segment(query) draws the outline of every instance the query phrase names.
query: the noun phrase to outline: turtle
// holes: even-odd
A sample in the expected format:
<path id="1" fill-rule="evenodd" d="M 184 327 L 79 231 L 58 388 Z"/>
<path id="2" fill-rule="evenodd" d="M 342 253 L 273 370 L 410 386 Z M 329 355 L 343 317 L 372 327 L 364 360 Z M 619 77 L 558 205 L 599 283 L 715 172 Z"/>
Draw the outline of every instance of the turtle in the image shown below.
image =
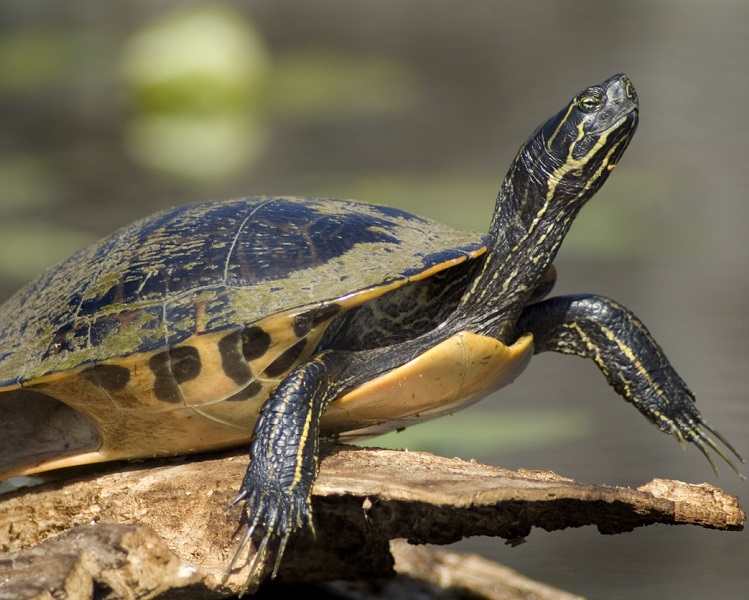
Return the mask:
<path id="1" fill-rule="evenodd" d="M 519 150 L 500 187 L 488 235 L 458 230 L 393 207 L 345 200 L 298 197 L 256 197 L 182 205 L 132 223 L 40 275 L 0 307 L 0 476 L 4 478 L 100 461 L 192 453 L 249 444 L 250 462 L 232 505 L 244 503 L 246 526 L 230 571 L 250 538 L 259 543 L 251 572 L 262 556 L 275 577 L 289 539 L 301 531 L 314 529 L 310 494 L 318 472 L 320 439 L 359 439 L 450 413 L 514 381 L 537 352 L 553 351 L 592 359 L 615 390 L 660 430 L 696 445 L 716 470 L 711 449 L 741 475 L 729 454 L 743 461 L 732 445 L 701 417 L 691 392 L 640 319 L 612 299 L 592 294 L 547 297 L 556 279 L 553 259 L 580 208 L 598 191 L 621 158 L 638 126 L 637 91 L 627 75 L 619 74 L 579 92 L 561 111 L 544 122 Z"/>

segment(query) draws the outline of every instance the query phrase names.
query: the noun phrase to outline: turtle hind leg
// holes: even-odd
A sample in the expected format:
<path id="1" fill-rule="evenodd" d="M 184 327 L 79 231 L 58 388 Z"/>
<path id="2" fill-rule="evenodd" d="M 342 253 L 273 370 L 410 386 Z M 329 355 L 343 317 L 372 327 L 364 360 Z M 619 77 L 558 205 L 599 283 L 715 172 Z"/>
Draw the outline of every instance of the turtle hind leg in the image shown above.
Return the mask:
<path id="1" fill-rule="evenodd" d="M 645 326 L 632 312 L 610 299 L 594 295 L 572 295 L 552 298 L 525 308 L 516 327 L 516 334 L 533 333 L 535 352 L 554 351 L 592 359 L 616 391 L 639 410 L 644 416 L 660 430 L 675 436 L 683 444 L 685 440 L 694 444 L 707 458 L 716 474 L 717 470 L 709 450 L 715 451 L 743 480 L 744 477 L 728 454 L 732 454 L 741 462 L 745 462 L 729 442 L 704 420 L 695 405 L 692 392 L 671 365 L 664 353 Z M 729 452 L 724 451 L 709 434 L 718 439 Z"/>

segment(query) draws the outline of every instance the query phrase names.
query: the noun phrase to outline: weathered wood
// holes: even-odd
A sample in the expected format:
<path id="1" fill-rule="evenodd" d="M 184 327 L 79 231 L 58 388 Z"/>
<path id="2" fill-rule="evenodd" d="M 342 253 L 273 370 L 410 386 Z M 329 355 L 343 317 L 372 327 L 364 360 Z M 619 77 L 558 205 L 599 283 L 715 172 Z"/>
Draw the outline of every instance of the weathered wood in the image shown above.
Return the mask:
<path id="1" fill-rule="evenodd" d="M 595 524 L 602 533 L 617 533 L 653 523 L 692 524 L 716 529 L 741 530 L 746 518 L 736 499 L 711 486 L 656 480 L 638 489 L 582 484 L 548 472 L 512 471 L 421 453 L 336 446 L 327 448 L 313 500 L 318 537 L 300 536 L 286 554 L 279 578 L 285 582 L 324 581 L 343 578 L 363 579 L 392 576 L 394 567 L 389 540 L 404 538 L 414 542 L 444 544 L 472 535 L 495 535 L 513 541 L 526 537 L 534 526 L 549 530 Z M 72 529 L 71 533 L 54 541 L 61 556 L 57 579 L 71 581 L 73 576 L 94 581 L 124 570 L 117 580 L 133 587 L 132 598 L 155 598 L 158 585 L 148 586 L 150 595 L 140 593 L 138 568 L 147 582 L 161 568 L 160 581 L 172 581 L 175 586 L 187 586 L 196 597 L 211 598 L 235 591 L 245 582 L 246 569 L 233 573 L 224 587 L 219 583 L 238 542 L 240 508 L 225 511 L 247 466 L 246 455 L 173 459 L 134 465 L 104 466 L 94 473 L 10 494 L 0 502 L 0 550 L 7 553 L 36 547 L 43 540 Z M 11 584 L 34 574 L 34 567 L 19 570 L 19 557 L 6 554 L 0 564 L 0 581 L 9 578 Z M 148 569 L 143 564 L 144 558 L 113 558 L 106 552 L 107 547 L 153 548 Z M 105 523 L 146 525 L 117 531 L 102 527 Z M 2 596 L 9 583 L 0 586 L 0 598 L 16 596 Z M 52 556 L 46 543 L 42 556 Z M 137 544 L 122 540 L 145 539 Z"/>
<path id="2" fill-rule="evenodd" d="M 529 579 L 514 570 L 473 554 L 458 554 L 428 545 L 411 545 L 403 540 L 392 540 L 391 550 L 395 559 L 395 571 L 423 583 L 429 583 L 437 588 L 453 590 L 458 598 L 475 597 L 490 600 L 527 600 L 531 598 L 538 600 L 581 600 L 580 597 Z M 382 597 L 399 597 L 386 595 Z"/>

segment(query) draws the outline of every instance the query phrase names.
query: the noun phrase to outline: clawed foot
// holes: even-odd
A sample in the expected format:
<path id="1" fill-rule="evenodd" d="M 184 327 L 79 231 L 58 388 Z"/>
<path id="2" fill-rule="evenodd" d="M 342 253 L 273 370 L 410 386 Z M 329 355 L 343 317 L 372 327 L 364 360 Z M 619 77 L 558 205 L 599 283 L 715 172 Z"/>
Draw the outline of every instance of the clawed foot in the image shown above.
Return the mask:
<path id="1" fill-rule="evenodd" d="M 247 544 L 257 532 L 261 535 L 256 552 L 249 566 L 249 575 L 239 595 L 242 596 L 247 590 L 251 580 L 261 564 L 273 562 L 271 578 L 275 578 L 288 543 L 293 534 L 304 529 L 309 529 L 314 536 L 314 530 L 309 493 L 300 487 L 292 487 L 288 490 L 281 490 L 277 485 L 258 485 L 256 481 L 249 486 L 246 477 L 240 490 L 231 502 L 228 509 L 244 501 L 247 520 L 247 529 L 225 573 L 224 581 L 234 569 Z"/>
<path id="2" fill-rule="evenodd" d="M 709 452 L 710 448 L 727 463 L 737 474 L 742 480 L 746 479 L 737 466 L 726 453 L 706 432 L 710 433 L 718 440 L 743 464 L 744 460 L 727 440 L 726 438 L 704 420 L 693 404 L 689 409 L 679 413 L 672 419 L 664 419 L 669 427 L 666 431 L 672 434 L 679 442 L 684 449 L 686 441 L 694 444 L 706 458 L 717 476 L 718 470 L 714 460 Z"/>
<path id="3" fill-rule="evenodd" d="M 652 339 L 651 353 L 657 355 L 658 359 L 650 362 L 658 365 L 658 370 L 632 378 L 624 387 L 626 391 L 624 395 L 638 407 L 644 415 L 662 431 L 673 435 L 684 449 L 686 441 L 693 443 L 706 458 L 717 476 L 718 470 L 710 450 L 714 452 L 732 468 L 741 479 L 746 479 L 729 455 L 733 454 L 742 464 L 744 460 L 726 438 L 703 419 L 695 404 L 694 395 L 670 364 Z M 729 452 L 720 447 L 709 434 L 713 435 Z"/>
<path id="4" fill-rule="evenodd" d="M 517 326 L 516 334 L 533 333 L 535 352 L 552 351 L 593 359 L 608 381 L 621 396 L 631 403 L 651 422 L 662 431 L 674 435 L 683 446 L 688 442 L 694 443 L 707 459 L 717 474 L 717 468 L 709 450 L 715 451 L 743 480 L 744 477 L 728 455 L 732 454 L 741 462 L 745 462 L 729 442 L 704 420 L 694 404 L 694 396 L 672 366 L 660 347 L 640 319 L 630 311 L 613 300 L 600 296 L 586 294 L 553 298 L 525 307 Z M 712 434 L 729 452 L 725 452 L 708 434 Z"/>

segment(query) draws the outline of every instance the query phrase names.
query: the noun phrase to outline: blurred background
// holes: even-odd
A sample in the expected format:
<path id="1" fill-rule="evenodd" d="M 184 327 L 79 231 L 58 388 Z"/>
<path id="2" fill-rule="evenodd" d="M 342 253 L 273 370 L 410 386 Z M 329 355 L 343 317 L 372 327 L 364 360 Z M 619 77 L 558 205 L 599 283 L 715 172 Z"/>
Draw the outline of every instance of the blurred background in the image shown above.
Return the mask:
<path id="1" fill-rule="evenodd" d="M 2 299 L 47 267 L 115 228 L 165 207 L 203 199 L 250 195 L 338 196 L 394 205 L 464 228 L 486 231 L 498 185 L 516 150 L 541 121 L 558 110 L 582 88 L 623 70 L 633 79 L 641 98 L 641 128 L 608 184 L 577 220 L 558 258 L 558 293 L 598 292 L 621 300 L 646 322 L 695 393 L 702 413 L 745 455 L 749 455 L 749 404 L 746 400 L 749 268 L 747 164 L 749 131 L 749 4 L 740 0 L 584 1 L 551 2 L 430 0 L 209 2 L 5 0 L 0 8 L 0 289 Z M 516 384 L 468 410 L 372 443 L 427 450 L 512 468 L 548 469 L 586 482 L 638 486 L 657 476 L 716 484 L 746 500 L 749 488 L 723 464 L 718 479 L 694 447 L 685 452 L 612 393 L 592 363 L 558 355 L 540 355 Z M 550 533 L 535 530 L 524 545 L 512 548 L 495 539 L 470 539 L 456 545 L 462 550 L 479 552 L 540 580 L 592 598 L 666 598 L 743 597 L 749 585 L 747 534 L 658 526 L 606 538 L 591 528 Z"/>

